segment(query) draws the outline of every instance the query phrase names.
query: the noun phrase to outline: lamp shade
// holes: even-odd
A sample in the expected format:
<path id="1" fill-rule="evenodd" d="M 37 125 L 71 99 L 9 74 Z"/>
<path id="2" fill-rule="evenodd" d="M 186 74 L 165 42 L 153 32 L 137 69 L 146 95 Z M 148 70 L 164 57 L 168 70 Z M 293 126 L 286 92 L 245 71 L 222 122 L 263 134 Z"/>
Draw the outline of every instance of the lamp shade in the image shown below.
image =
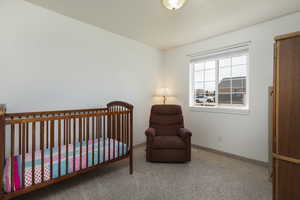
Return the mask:
<path id="1" fill-rule="evenodd" d="M 159 96 L 170 96 L 171 94 L 169 89 L 167 88 L 159 88 L 156 95 Z"/>
<path id="2" fill-rule="evenodd" d="M 3 113 L 7 112 L 6 111 L 6 104 L 0 104 L 0 114 Z"/>
<path id="3" fill-rule="evenodd" d="M 162 0 L 162 3 L 167 9 L 172 10 L 176 10 L 182 7 L 186 2 L 186 0 Z"/>

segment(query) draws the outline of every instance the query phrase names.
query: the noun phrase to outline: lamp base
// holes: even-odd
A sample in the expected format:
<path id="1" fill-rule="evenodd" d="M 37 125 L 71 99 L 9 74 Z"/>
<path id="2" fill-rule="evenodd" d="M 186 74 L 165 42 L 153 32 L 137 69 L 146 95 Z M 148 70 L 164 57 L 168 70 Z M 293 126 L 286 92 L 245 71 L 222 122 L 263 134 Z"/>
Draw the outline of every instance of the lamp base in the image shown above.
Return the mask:
<path id="1" fill-rule="evenodd" d="M 167 97 L 165 96 L 163 96 L 163 104 L 166 104 Z"/>

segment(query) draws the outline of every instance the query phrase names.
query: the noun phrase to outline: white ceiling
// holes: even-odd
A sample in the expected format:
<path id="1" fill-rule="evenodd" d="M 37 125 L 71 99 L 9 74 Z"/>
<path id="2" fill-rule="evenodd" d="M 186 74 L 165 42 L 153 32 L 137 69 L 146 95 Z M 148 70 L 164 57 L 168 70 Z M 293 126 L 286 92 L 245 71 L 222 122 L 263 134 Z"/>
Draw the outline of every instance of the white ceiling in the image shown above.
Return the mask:
<path id="1" fill-rule="evenodd" d="M 117 34 L 142 42 L 154 47 L 162 49 L 167 49 L 207 38 L 227 32 L 235 30 L 298 11 L 300 10 L 300 0 L 188 0 L 186 5 L 182 9 L 175 11 L 170 11 L 161 6 L 161 0 L 26 0 L 28 1 L 70 17 L 72 17 L 86 23 L 92 24 Z"/>

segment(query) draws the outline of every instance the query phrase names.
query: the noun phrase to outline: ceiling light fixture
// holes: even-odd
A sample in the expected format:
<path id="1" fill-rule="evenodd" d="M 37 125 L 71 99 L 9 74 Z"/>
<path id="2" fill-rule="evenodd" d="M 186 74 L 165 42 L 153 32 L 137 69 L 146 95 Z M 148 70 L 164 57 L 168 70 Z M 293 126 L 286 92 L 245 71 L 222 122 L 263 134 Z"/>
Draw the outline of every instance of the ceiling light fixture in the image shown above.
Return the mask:
<path id="1" fill-rule="evenodd" d="M 162 3 L 167 9 L 172 10 L 176 10 L 182 7 L 186 2 L 186 0 L 162 0 Z"/>

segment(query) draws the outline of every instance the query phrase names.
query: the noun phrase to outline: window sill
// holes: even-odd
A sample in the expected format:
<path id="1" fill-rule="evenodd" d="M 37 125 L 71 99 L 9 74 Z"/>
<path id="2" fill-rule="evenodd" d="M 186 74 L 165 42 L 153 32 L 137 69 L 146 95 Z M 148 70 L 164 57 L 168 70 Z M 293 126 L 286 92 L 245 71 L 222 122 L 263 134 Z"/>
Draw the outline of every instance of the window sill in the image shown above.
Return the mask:
<path id="1" fill-rule="evenodd" d="M 216 107 L 218 106 L 214 107 L 198 106 L 194 106 L 193 104 L 193 106 L 189 106 L 189 110 L 195 112 L 208 112 L 217 113 L 234 114 L 243 115 L 247 115 L 251 112 L 250 111 L 248 107 L 238 108 L 240 107 L 220 107 L 222 106 Z"/>

